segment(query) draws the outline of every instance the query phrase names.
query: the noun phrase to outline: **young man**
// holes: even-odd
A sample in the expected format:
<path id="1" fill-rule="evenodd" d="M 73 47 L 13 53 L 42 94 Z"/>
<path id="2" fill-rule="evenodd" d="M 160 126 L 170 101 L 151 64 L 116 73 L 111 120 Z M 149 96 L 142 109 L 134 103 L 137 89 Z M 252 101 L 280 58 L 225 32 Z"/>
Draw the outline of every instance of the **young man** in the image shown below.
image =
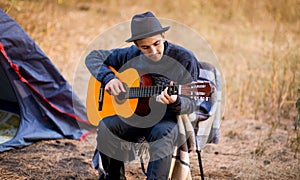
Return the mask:
<path id="1" fill-rule="evenodd" d="M 169 87 L 167 87 L 155 96 L 151 97 L 147 104 L 150 103 L 150 109 L 146 109 L 143 113 L 137 113 L 141 110 L 145 110 L 145 106 L 138 106 L 135 114 L 128 118 L 126 118 L 116 115 L 103 118 L 100 122 L 98 126 L 97 149 L 100 153 L 103 166 L 105 173 L 102 179 L 125 179 L 124 161 L 129 158 L 127 156 L 130 150 L 123 145 L 127 142 L 136 142 L 143 138 L 145 138 L 149 144 L 150 159 L 147 170 L 147 179 L 167 179 L 170 169 L 172 152 L 174 151 L 174 145 L 178 146 L 177 135 L 177 115 L 181 114 L 190 113 L 195 110 L 195 103 L 187 97 L 177 95 L 173 95 L 168 92 Z M 134 68 L 142 78 L 145 76 L 150 77 L 153 86 L 170 86 L 174 83 L 179 84 L 185 84 L 197 80 L 198 75 L 197 60 L 192 53 L 184 48 L 167 41 L 165 33 L 170 27 L 162 27 L 158 19 L 150 11 L 142 14 L 138 14 L 133 17 L 131 23 L 131 37 L 125 42 L 134 42 L 134 45 L 124 48 L 120 48 L 109 50 L 93 50 L 86 58 L 86 65 L 95 78 L 101 82 L 107 92 L 113 96 L 117 96 L 121 93 L 127 92 L 125 86 L 113 72 L 109 67 L 113 68 L 119 72 L 122 72 L 129 68 Z"/>

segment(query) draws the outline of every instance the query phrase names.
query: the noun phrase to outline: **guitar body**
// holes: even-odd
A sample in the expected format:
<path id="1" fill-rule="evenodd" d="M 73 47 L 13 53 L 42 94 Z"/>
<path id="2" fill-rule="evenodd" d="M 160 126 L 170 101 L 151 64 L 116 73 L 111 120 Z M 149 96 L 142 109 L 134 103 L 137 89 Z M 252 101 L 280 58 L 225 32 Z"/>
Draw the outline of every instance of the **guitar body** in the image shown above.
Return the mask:
<path id="1" fill-rule="evenodd" d="M 98 103 L 99 98 L 101 83 L 91 75 L 89 82 L 86 103 L 87 113 L 88 119 L 92 125 L 97 126 L 100 121 L 105 117 L 115 115 L 119 115 L 123 117 L 127 118 L 134 114 L 138 104 L 138 98 L 129 99 L 123 100 L 119 100 L 113 96 L 109 95 L 106 91 L 104 91 L 103 100 L 102 110 L 99 111 L 99 101 Z M 134 69 L 130 68 L 121 73 L 114 72 L 122 82 L 126 84 L 126 86 L 131 87 L 140 87 L 140 78 L 138 72 Z"/>

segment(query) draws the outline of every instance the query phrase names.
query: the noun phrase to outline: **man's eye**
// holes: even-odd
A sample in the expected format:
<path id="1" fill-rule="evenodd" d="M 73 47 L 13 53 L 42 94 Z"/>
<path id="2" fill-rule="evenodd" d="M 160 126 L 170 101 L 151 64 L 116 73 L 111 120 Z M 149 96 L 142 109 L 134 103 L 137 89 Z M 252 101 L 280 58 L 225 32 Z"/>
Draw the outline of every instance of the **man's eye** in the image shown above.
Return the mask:
<path id="1" fill-rule="evenodd" d="M 160 42 L 157 42 L 153 45 L 157 46 L 160 45 Z"/>

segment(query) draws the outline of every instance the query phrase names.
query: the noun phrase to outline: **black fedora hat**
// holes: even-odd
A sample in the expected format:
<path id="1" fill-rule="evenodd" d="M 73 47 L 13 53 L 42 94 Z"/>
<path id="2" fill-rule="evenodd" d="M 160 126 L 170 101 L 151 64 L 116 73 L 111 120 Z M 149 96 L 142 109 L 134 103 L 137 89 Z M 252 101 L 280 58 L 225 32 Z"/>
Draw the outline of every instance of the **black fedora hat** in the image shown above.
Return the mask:
<path id="1" fill-rule="evenodd" d="M 142 14 L 138 14 L 133 17 L 131 23 L 131 38 L 127 39 L 126 42 L 131 42 L 137 40 L 142 39 L 156 35 L 162 33 L 166 31 L 170 28 L 170 26 L 164 27 L 162 27 L 158 19 L 154 16 L 152 12 L 146 12 Z"/>

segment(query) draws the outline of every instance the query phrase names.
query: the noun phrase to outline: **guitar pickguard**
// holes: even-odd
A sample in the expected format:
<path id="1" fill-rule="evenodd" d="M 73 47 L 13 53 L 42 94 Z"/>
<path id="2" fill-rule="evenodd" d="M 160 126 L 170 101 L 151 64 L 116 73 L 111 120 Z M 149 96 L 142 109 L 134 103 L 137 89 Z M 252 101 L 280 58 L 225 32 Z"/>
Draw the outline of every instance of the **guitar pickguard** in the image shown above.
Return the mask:
<path id="1" fill-rule="evenodd" d="M 150 97 L 146 97 L 142 98 L 139 98 L 138 101 L 137 107 L 135 111 L 135 115 L 136 114 L 140 116 L 146 116 L 150 113 L 151 109 L 150 110 L 149 103 Z M 149 86 L 153 85 L 151 76 L 149 75 L 142 75 L 140 79 L 141 85 L 142 86 Z"/>

